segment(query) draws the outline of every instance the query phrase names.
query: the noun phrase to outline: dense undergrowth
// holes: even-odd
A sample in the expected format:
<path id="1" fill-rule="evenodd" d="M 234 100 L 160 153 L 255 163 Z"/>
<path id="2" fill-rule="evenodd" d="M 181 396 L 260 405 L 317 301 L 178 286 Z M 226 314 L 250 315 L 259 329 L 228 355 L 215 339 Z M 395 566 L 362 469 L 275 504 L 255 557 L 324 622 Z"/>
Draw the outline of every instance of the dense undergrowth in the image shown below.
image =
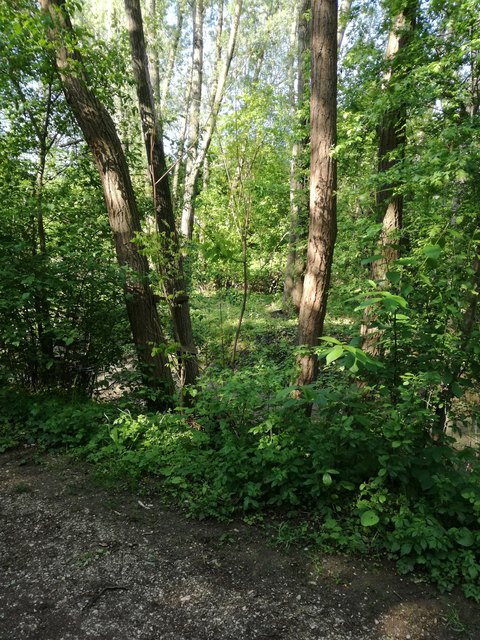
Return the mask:
<path id="1" fill-rule="evenodd" d="M 310 543 L 321 549 L 360 553 L 383 552 L 396 559 L 400 572 L 422 571 L 444 591 L 461 584 L 464 593 L 480 602 L 480 464 L 471 449 L 455 450 L 448 441 L 434 442 L 424 426 L 424 417 L 408 391 L 393 406 L 388 394 L 377 388 L 361 387 L 335 372 L 324 375 L 330 383 L 307 389 L 303 399 L 294 399 L 285 382 L 286 368 L 258 362 L 246 372 L 221 369 L 208 376 L 198 390 L 194 407 L 163 414 L 149 414 L 127 406 L 70 400 L 49 395 L 29 395 L 9 388 L 1 391 L 0 451 L 26 443 L 49 449 L 60 447 L 77 457 L 94 463 L 98 475 L 120 484 L 131 480 L 137 487 L 146 479 L 194 517 L 229 518 L 239 514 L 250 522 L 273 521 L 282 523 L 278 530 L 280 541 Z M 305 404 L 314 402 L 314 419 L 306 419 Z"/>

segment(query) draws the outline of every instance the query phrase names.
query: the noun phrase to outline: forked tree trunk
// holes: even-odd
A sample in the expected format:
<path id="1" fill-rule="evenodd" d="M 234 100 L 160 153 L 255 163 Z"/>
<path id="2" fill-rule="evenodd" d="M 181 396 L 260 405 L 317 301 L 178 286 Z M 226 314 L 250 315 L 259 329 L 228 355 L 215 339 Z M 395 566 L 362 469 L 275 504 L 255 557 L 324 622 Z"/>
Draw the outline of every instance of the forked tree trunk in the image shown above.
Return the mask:
<path id="1" fill-rule="evenodd" d="M 165 350 L 165 342 L 153 296 L 148 281 L 148 264 L 146 258 L 140 254 L 134 241 L 137 233 L 141 231 L 139 216 L 130 176 L 124 153 L 112 119 L 103 105 L 85 83 L 80 56 L 75 52 L 69 52 L 64 43 L 64 32 L 71 36 L 73 32 L 69 17 L 65 10 L 65 0 L 41 0 L 41 7 L 51 18 L 50 36 L 56 47 L 56 64 L 60 74 L 66 99 L 82 131 L 94 158 L 100 176 L 119 265 L 127 268 L 125 287 L 125 300 L 132 333 L 145 383 L 158 392 L 157 406 L 171 405 L 174 385 Z"/>
<path id="2" fill-rule="evenodd" d="M 322 333 L 327 304 L 334 248 L 337 230 L 336 215 L 336 161 L 331 155 L 336 143 L 337 79 L 337 0 L 312 0 L 311 81 L 310 124 L 311 155 L 310 164 L 310 216 L 306 271 L 299 318 L 299 345 L 311 348 L 316 346 Z M 318 370 L 318 358 L 310 351 L 299 358 L 300 371 L 297 381 L 298 386 L 309 384 L 315 380 Z"/>
<path id="3" fill-rule="evenodd" d="M 193 152 L 187 158 L 181 229 L 183 235 L 190 240 L 193 234 L 195 185 L 209 149 L 215 128 L 223 97 L 227 78 L 234 53 L 242 9 L 243 0 L 235 0 L 233 12 L 231 29 L 225 57 L 219 69 L 215 84 L 210 112 L 202 139 L 201 144 L 199 139 L 200 131 L 196 113 L 193 113 L 193 106 L 194 96 L 198 93 L 196 89 L 196 83 L 192 82 L 192 93 L 190 97 L 192 104 L 192 111 L 190 117 L 195 116 L 193 127 L 190 119 L 191 132 L 189 136 L 189 144 Z M 195 49 L 194 51 L 194 66 L 195 64 Z M 196 131 L 196 137 L 192 135 Z"/>
<path id="4" fill-rule="evenodd" d="M 148 70 L 148 65 L 140 4 L 139 0 L 125 0 L 133 68 L 148 164 L 153 192 L 157 228 L 162 249 L 162 264 L 160 270 L 164 280 L 164 289 L 171 313 L 176 338 L 180 345 L 181 380 L 187 385 L 195 383 L 198 373 L 198 366 L 192 329 L 189 305 L 177 232 L 162 137 L 161 121 L 156 114 Z"/>

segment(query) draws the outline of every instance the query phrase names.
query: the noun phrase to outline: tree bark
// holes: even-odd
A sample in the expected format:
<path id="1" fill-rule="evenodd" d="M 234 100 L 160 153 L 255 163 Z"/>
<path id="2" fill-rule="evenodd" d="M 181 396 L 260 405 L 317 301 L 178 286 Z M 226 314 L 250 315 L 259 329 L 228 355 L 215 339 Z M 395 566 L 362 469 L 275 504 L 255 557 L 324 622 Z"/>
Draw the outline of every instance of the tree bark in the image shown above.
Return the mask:
<path id="1" fill-rule="evenodd" d="M 180 345 L 181 380 L 186 384 L 194 384 L 198 375 L 198 366 L 192 329 L 189 305 L 177 232 L 162 137 L 161 121 L 156 114 L 148 70 L 148 65 L 140 4 L 139 0 L 125 0 L 133 68 L 148 164 L 153 193 L 157 227 L 162 248 L 162 259 L 164 264 L 160 265 L 160 271 L 164 279 L 164 290 L 169 304 L 176 338 Z"/>
<path id="2" fill-rule="evenodd" d="M 69 52 L 63 40 L 63 32 L 73 32 L 69 17 L 65 10 L 65 0 L 41 0 L 41 7 L 51 18 L 50 36 L 56 46 L 56 64 L 61 78 L 66 99 L 83 133 L 95 161 L 101 181 L 119 265 L 126 268 L 125 295 L 126 307 L 142 373 L 145 384 L 157 393 L 156 405 L 160 407 L 171 406 L 174 385 L 165 350 L 165 342 L 152 291 L 148 282 L 148 264 L 146 258 L 139 253 L 135 241 L 135 236 L 141 229 L 138 211 L 126 159 L 112 119 L 101 102 L 87 86 L 83 75 L 81 59 L 77 52 Z"/>
<path id="3" fill-rule="evenodd" d="M 183 24 L 185 9 L 185 4 L 184 0 L 178 0 L 177 5 L 177 21 L 170 48 L 165 71 L 161 86 L 161 99 L 160 104 L 162 109 L 164 108 L 168 95 L 175 65 Z"/>
<path id="4" fill-rule="evenodd" d="M 400 183 L 388 178 L 376 192 L 376 201 L 377 219 L 382 225 L 378 246 L 379 259 L 373 261 L 369 268 L 369 277 L 381 287 L 386 287 L 388 269 L 399 257 L 400 237 L 403 221 L 403 194 L 399 191 Z M 400 103 L 386 110 L 383 116 L 379 131 L 378 164 L 378 173 L 384 176 L 403 160 L 406 137 L 407 110 L 405 103 Z M 391 63 L 383 78 L 384 91 L 389 91 L 400 76 L 406 76 L 407 65 L 398 66 L 398 56 L 408 45 L 415 19 L 417 0 L 407 0 L 402 10 L 395 19 L 394 27 L 389 35 L 385 57 Z M 371 355 L 378 355 L 380 351 L 379 340 L 381 334 L 372 324 L 375 318 L 373 314 L 366 312 L 361 332 L 363 337 L 363 349 Z"/>
<path id="5" fill-rule="evenodd" d="M 310 214 L 306 272 L 299 316 L 299 345 L 311 348 L 316 346 L 322 333 L 327 304 L 334 248 L 337 230 L 336 215 L 336 161 L 331 155 L 336 142 L 337 87 L 337 0 L 312 0 L 312 13 L 310 131 L 311 148 L 310 165 Z M 296 385 L 306 385 L 314 381 L 318 372 L 318 359 L 311 351 L 299 357 L 300 371 Z"/>
<path id="6" fill-rule="evenodd" d="M 303 275 L 305 267 L 305 253 L 303 249 L 306 239 L 306 224 L 302 218 L 309 217 L 307 213 L 302 217 L 303 209 L 307 210 L 308 206 L 302 202 L 302 196 L 306 186 L 304 178 L 299 175 L 303 169 L 302 160 L 306 141 L 299 132 L 292 148 L 292 153 L 290 167 L 290 224 L 286 270 L 283 297 L 283 305 L 285 312 L 292 305 L 299 312 L 303 289 Z M 297 121 L 304 101 L 306 84 L 304 62 L 305 54 L 309 47 L 310 34 L 307 14 L 311 0 L 298 0 L 297 9 L 298 13 L 297 18 L 295 69 L 291 94 L 292 110 Z"/>
<path id="7" fill-rule="evenodd" d="M 226 81 L 234 53 L 240 20 L 242 9 L 243 0 L 235 0 L 232 24 L 226 54 L 220 69 L 209 116 L 201 145 L 199 140 L 200 130 L 196 118 L 191 129 L 196 131 L 196 138 L 189 137 L 189 147 L 195 146 L 195 150 L 187 160 L 182 217 L 182 234 L 190 240 L 193 234 L 195 185 L 209 149 L 216 124 L 224 93 Z M 193 105 L 196 84 L 192 82 L 192 94 L 190 98 Z M 193 123 L 190 119 L 189 127 Z"/>
<path id="8" fill-rule="evenodd" d="M 342 0 L 340 4 L 338 25 L 337 32 L 337 43 L 338 49 L 341 49 L 348 21 L 352 3 L 352 0 Z"/>
<path id="9" fill-rule="evenodd" d="M 158 42 L 158 33 L 156 32 L 157 20 L 157 4 L 156 0 L 147 0 L 146 7 L 149 17 L 150 27 L 148 31 L 148 45 L 149 53 L 148 62 L 149 74 L 151 81 L 155 105 L 160 106 L 161 102 L 160 76 Z"/>
<path id="10" fill-rule="evenodd" d="M 202 96 L 203 62 L 203 37 L 204 7 L 203 0 L 194 0 L 193 5 L 193 40 L 191 82 L 187 145 L 188 149 L 184 187 L 182 216 L 181 221 L 181 232 L 187 239 L 191 239 L 193 234 L 193 202 L 196 178 L 194 167 L 196 163 L 200 131 L 200 111 Z"/>

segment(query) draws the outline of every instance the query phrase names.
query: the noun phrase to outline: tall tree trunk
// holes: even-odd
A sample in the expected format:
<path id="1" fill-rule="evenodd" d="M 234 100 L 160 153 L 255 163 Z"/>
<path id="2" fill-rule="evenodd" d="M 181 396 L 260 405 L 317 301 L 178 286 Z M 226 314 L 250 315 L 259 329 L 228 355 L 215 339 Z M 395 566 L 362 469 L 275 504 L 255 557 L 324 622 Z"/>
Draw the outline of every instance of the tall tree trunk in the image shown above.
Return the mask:
<path id="1" fill-rule="evenodd" d="M 399 257 L 400 236 L 403 216 L 403 196 L 399 189 L 400 183 L 387 178 L 377 191 L 376 198 L 377 221 L 383 223 L 378 244 L 378 252 L 381 257 L 371 263 L 369 269 L 369 278 L 382 287 L 386 286 L 388 270 Z M 380 175 L 386 175 L 403 160 L 406 134 L 407 109 L 403 102 L 385 110 L 379 130 L 378 169 Z M 390 91 L 399 78 L 404 77 L 407 72 L 407 64 L 398 65 L 398 56 L 408 45 L 415 19 L 417 0 L 407 0 L 402 10 L 395 19 L 394 27 L 389 35 L 385 58 L 391 65 L 384 75 L 384 91 Z M 363 349 L 372 355 L 378 355 L 380 351 L 379 340 L 381 334 L 372 324 L 375 318 L 371 313 L 366 312 L 362 327 Z"/>
<path id="2" fill-rule="evenodd" d="M 342 45 L 348 21 L 352 3 L 352 0 L 342 0 L 340 4 L 338 25 L 337 32 L 337 44 L 339 50 Z"/>
<path id="3" fill-rule="evenodd" d="M 190 316 L 189 301 L 187 293 L 171 195 L 167 172 L 160 118 L 156 114 L 148 70 L 148 65 L 140 4 L 139 0 L 125 0 L 134 76 L 136 83 L 138 101 L 153 193 L 157 227 L 162 248 L 162 258 L 165 264 L 160 266 L 161 273 L 164 278 L 164 289 L 170 308 L 176 338 L 180 345 L 180 361 L 182 369 L 181 378 L 185 384 L 194 384 L 198 374 L 198 366 Z"/>
<path id="4" fill-rule="evenodd" d="M 194 216 L 194 197 L 195 185 L 209 149 L 215 128 L 225 89 L 226 82 L 234 53 L 242 9 L 243 0 L 235 0 L 234 5 L 231 29 L 225 57 L 219 71 L 210 113 L 201 145 L 198 139 L 199 127 L 197 127 L 196 151 L 187 159 L 182 217 L 182 232 L 188 239 L 192 239 Z M 194 100 L 192 92 L 190 100 Z M 192 82 L 192 87 L 196 86 Z"/>
<path id="5" fill-rule="evenodd" d="M 283 297 L 283 304 L 285 311 L 292 305 L 299 312 L 303 289 L 303 274 L 305 266 L 305 257 L 301 247 L 305 245 L 306 235 L 306 225 L 302 215 L 303 209 L 307 209 L 307 205 L 303 206 L 302 195 L 305 189 L 305 181 L 299 174 L 304 169 L 302 159 L 306 142 L 299 131 L 293 145 L 290 167 L 290 224 L 286 270 Z M 291 94 L 292 98 L 292 109 L 297 120 L 305 97 L 306 84 L 304 62 L 305 54 L 309 47 L 310 35 L 308 18 L 307 14 L 310 4 L 310 0 L 298 0 L 297 9 L 297 29 L 296 38 L 295 69 Z M 300 126 L 307 123 L 299 122 Z"/>
<path id="6" fill-rule="evenodd" d="M 148 64 L 149 74 L 151 82 L 155 105 L 159 107 L 161 103 L 160 74 L 159 61 L 158 38 L 157 27 L 158 23 L 157 12 L 157 4 L 156 0 L 147 0 L 146 7 L 149 19 L 148 40 L 148 47 L 149 51 Z"/>
<path id="7" fill-rule="evenodd" d="M 44 184 L 47 156 L 52 143 L 48 139 L 53 102 L 52 89 L 53 84 L 49 83 L 45 98 L 45 116 L 41 127 L 35 126 L 39 144 L 39 154 L 37 171 L 35 179 L 34 196 L 36 207 L 36 225 L 38 237 L 38 244 L 39 254 L 42 261 L 42 268 L 46 266 L 47 254 L 47 247 L 43 211 L 43 200 Z M 41 357 L 40 370 L 40 375 L 43 383 L 48 383 L 51 376 L 47 365 L 53 361 L 54 347 L 52 335 L 49 329 L 50 321 L 50 305 L 46 289 L 43 288 L 35 294 L 35 303 L 37 314 L 37 330 Z M 34 252 L 37 250 L 35 241 Z M 32 122 L 35 120 L 32 115 Z"/>
<path id="8" fill-rule="evenodd" d="M 336 218 L 336 161 L 331 155 L 336 142 L 337 87 L 337 0 L 312 0 L 311 80 L 310 125 L 311 154 L 310 161 L 310 214 L 306 272 L 299 316 L 299 346 L 316 347 L 322 333 L 327 304 L 337 227 Z M 297 385 L 306 385 L 314 381 L 318 372 L 318 358 L 310 352 L 299 357 L 300 372 L 297 381 Z"/>
<path id="9" fill-rule="evenodd" d="M 188 152 L 186 164 L 186 172 L 184 185 L 183 204 L 181 223 L 181 232 L 187 239 L 191 239 L 193 234 L 193 201 L 195 189 L 196 176 L 194 170 L 197 158 L 200 130 L 200 111 L 202 95 L 203 63 L 203 39 L 204 5 L 203 0 L 193 0 L 193 41 L 190 101 L 188 124 L 188 136 L 187 140 Z"/>
<path id="10" fill-rule="evenodd" d="M 52 23 L 49 34 L 56 46 L 56 64 L 62 80 L 65 97 L 82 131 L 94 158 L 100 176 L 119 265 L 128 268 L 125 285 L 125 298 L 127 311 L 143 377 L 146 384 L 161 395 L 155 402 L 159 407 L 171 405 L 174 385 L 165 350 L 165 342 L 152 292 L 148 282 L 148 264 L 146 258 L 139 253 L 135 241 L 135 236 L 141 229 L 138 211 L 126 159 L 112 119 L 101 102 L 87 86 L 83 76 L 81 59 L 77 52 L 69 52 L 64 43 L 62 32 L 73 33 L 69 17 L 65 10 L 65 0 L 41 0 L 41 8 L 50 15 Z"/>
<path id="11" fill-rule="evenodd" d="M 170 47 L 164 75 L 161 85 L 161 99 L 160 104 L 162 109 L 163 109 L 167 99 L 173 74 L 181 35 L 182 31 L 185 11 L 185 0 L 178 0 L 177 5 L 177 21 Z"/>

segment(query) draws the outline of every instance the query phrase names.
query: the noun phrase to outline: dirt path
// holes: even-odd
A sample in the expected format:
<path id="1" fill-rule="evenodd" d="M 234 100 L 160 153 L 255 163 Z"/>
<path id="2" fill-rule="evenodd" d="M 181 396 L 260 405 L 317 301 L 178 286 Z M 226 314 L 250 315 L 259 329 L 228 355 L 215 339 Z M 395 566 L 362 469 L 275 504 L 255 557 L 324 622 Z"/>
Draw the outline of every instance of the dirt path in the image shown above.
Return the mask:
<path id="1" fill-rule="evenodd" d="M 64 459 L 48 456 L 36 465 L 23 451 L 0 455 L 0 640 L 244 640 L 347 640 L 480 638 L 480 608 L 459 598 L 440 599 L 432 589 L 403 580 L 384 569 L 367 568 L 341 557 L 321 557 L 313 561 L 303 553 L 281 553 L 272 549 L 258 531 L 244 525 L 193 522 L 161 505 L 160 499 L 147 500 L 131 494 L 114 494 L 93 487 L 84 468 L 68 464 Z M 463 620 L 470 627 L 459 633 Z"/>

